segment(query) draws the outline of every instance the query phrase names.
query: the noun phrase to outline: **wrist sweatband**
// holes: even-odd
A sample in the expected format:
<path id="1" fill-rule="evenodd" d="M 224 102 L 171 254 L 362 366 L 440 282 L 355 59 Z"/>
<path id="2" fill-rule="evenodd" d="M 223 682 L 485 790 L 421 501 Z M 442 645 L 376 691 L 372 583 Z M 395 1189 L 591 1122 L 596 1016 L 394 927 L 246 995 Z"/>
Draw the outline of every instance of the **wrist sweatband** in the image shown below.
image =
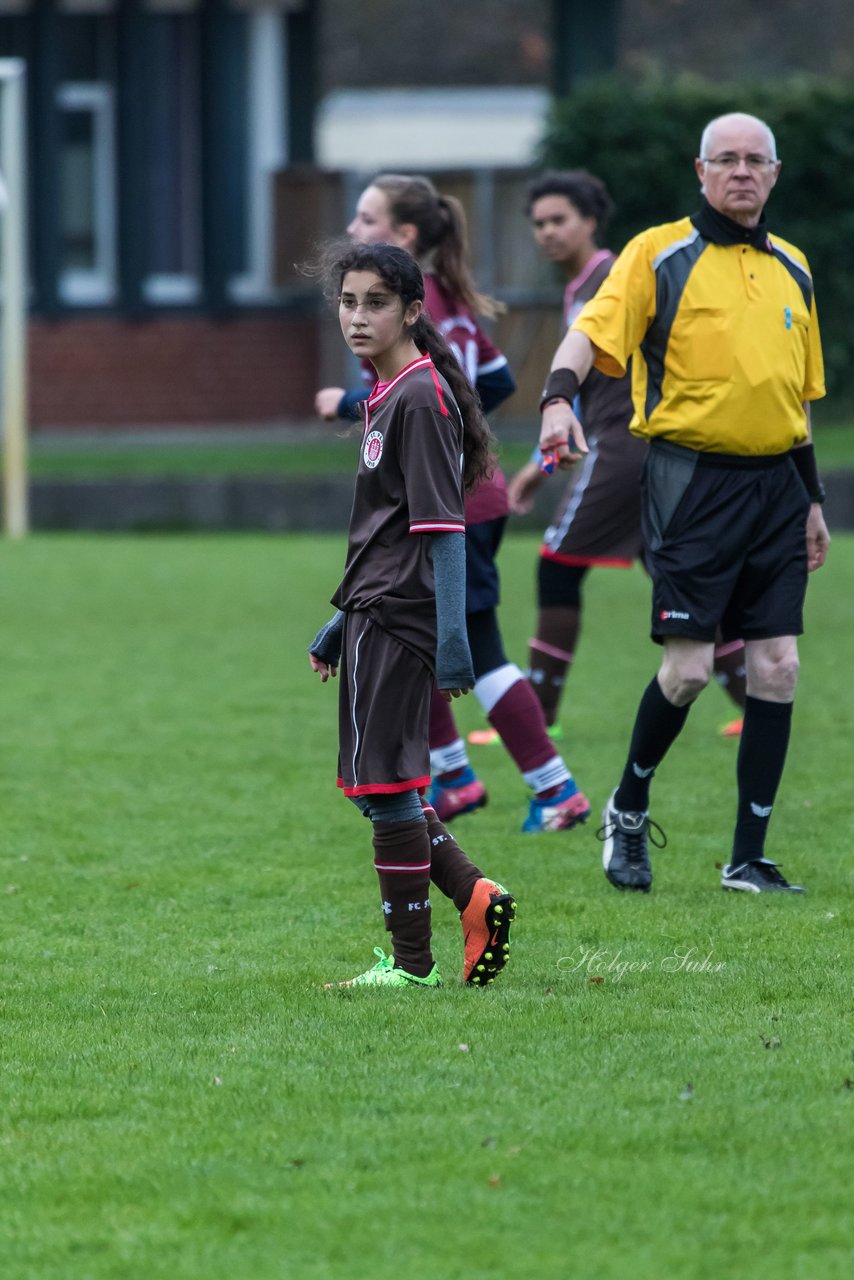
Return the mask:
<path id="1" fill-rule="evenodd" d="M 559 368 L 550 372 L 541 396 L 539 407 L 540 413 L 550 400 L 557 399 L 564 399 L 571 405 L 580 389 L 580 382 L 576 374 L 568 368 Z"/>
<path id="2" fill-rule="evenodd" d="M 794 448 L 790 451 L 790 455 L 805 487 L 811 502 L 820 504 L 825 501 L 826 492 L 818 474 L 814 446 L 811 442 L 805 445 Z"/>

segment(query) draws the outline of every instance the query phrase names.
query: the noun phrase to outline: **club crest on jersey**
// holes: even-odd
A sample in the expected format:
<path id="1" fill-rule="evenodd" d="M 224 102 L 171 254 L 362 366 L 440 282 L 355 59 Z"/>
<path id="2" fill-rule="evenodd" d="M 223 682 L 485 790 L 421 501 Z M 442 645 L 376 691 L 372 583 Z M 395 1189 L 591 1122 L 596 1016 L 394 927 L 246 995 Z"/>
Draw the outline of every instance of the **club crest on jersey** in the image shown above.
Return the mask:
<path id="1" fill-rule="evenodd" d="M 365 440 L 363 451 L 363 458 L 366 466 L 370 469 L 374 469 L 379 463 L 382 456 L 384 441 L 381 431 L 374 430 L 369 433 Z"/>

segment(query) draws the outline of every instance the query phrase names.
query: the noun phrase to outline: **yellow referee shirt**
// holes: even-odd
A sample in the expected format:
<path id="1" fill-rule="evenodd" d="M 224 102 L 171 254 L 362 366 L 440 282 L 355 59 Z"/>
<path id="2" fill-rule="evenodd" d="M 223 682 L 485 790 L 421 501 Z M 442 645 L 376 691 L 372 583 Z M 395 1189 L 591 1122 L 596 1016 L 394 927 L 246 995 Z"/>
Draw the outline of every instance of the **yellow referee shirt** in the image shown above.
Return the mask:
<path id="1" fill-rule="evenodd" d="M 622 377 L 632 356 L 633 433 L 648 439 L 665 439 L 699 451 L 767 456 L 784 452 L 808 437 L 803 403 L 825 395 L 821 346 L 811 278 L 807 262 L 800 250 L 775 236 L 768 236 L 763 249 L 749 244 L 718 244 L 705 239 L 688 218 L 645 231 L 629 242 L 595 296 L 571 326 L 587 335 L 598 350 L 594 365 L 606 374 Z"/>

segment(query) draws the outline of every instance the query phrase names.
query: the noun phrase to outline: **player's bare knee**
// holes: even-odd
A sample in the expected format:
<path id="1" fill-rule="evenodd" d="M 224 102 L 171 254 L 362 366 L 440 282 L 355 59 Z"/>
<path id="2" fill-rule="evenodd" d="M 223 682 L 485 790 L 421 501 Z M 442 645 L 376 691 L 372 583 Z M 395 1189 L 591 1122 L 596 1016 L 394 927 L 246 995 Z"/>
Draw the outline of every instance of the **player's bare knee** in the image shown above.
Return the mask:
<path id="1" fill-rule="evenodd" d="M 747 669 L 747 692 L 752 696 L 772 701 L 787 702 L 793 700 L 799 672 L 799 654 L 795 643 L 768 646 L 752 652 L 748 648 Z"/>
<path id="2" fill-rule="evenodd" d="M 674 701 L 675 705 L 682 706 L 695 700 L 703 691 L 709 683 L 710 674 L 708 670 L 683 671 Z"/>
<path id="3" fill-rule="evenodd" d="M 709 682 L 710 672 L 702 667 L 671 668 L 659 672 L 659 682 L 665 697 L 675 706 L 683 706 L 695 700 Z"/>
<path id="4" fill-rule="evenodd" d="M 748 691 L 751 695 L 774 701 L 787 702 L 793 699 L 797 683 L 799 668 L 799 658 L 797 652 L 788 651 L 773 655 L 765 655 L 761 661 L 755 664 L 753 679 L 748 681 Z"/>

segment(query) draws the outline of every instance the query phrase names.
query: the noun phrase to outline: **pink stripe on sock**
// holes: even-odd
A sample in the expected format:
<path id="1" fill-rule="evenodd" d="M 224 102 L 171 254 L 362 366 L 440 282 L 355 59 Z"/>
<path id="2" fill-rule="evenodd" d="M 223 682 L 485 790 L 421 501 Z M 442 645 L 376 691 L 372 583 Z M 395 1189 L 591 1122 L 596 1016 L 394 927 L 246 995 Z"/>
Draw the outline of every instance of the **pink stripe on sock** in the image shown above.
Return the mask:
<path id="1" fill-rule="evenodd" d="M 714 658 L 722 657 L 738 651 L 744 647 L 744 640 L 738 639 L 715 648 L 714 653 Z"/>
<path id="2" fill-rule="evenodd" d="M 570 662 L 574 659 L 574 654 L 547 644 L 535 638 L 531 638 L 529 641 L 530 648 L 560 660 Z"/>
<path id="3" fill-rule="evenodd" d="M 431 870 L 431 863 L 419 864 L 385 864 L 374 861 L 375 868 L 378 872 L 389 873 L 416 874 L 422 874 Z"/>

